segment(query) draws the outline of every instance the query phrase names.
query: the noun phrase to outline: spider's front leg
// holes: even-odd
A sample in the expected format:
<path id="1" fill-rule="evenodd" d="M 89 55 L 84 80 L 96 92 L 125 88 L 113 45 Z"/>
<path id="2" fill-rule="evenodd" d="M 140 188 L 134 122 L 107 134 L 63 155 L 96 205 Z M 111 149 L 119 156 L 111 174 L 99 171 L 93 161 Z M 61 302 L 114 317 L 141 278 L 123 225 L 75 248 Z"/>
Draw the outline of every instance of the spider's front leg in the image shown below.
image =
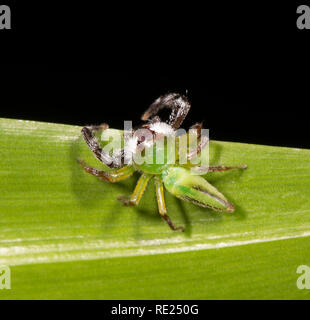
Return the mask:
<path id="1" fill-rule="evenodd" d="M 185 229 L 183 226 L 175 226 L 172 222 L 170 218 L 167 214 L 167 211 L 165 203 L 164 195 L 163 184 L 160 178 L 156 176 L 155 177 L 155 184 L 157 200 L 159 212 L 165 221 L 166 221 L 169 226 L 173 231 L 180 230 L 184 233 Z"/>
<path id="2" fill-rule="evenodd" d="M 187 98 L 186 97 L 176 93 L 171 93 L 161 96 L 152 103 L 142 116 L 141 119 L 144 121 L 148 120 L 152 117 L 157 115 L 159 111 L 165 108 L 171 109 L 171 113 L 168 122 L 171 126 L 175 129 L 179 128 L 186 116 L 191 106 Z"/>
<path id="3" fill-rule="evenodd" d="M 108 124 L 104 124 L 100 126 L 87 126 L 82 129 L 82 134 L 85 141 L 90 149 L 98 160 L 100 161 L 111 168 L 121 168 L 123 165 L 123 159 L 124 153 L 122 152 L 120 156 L 122 157 L 119 159 L 111 157 L 109 154 L 105 153 L 99 145 L 96 139 L 93 135 L 93 133 L 99 130 L 105 130 L 109 128 Z"/>

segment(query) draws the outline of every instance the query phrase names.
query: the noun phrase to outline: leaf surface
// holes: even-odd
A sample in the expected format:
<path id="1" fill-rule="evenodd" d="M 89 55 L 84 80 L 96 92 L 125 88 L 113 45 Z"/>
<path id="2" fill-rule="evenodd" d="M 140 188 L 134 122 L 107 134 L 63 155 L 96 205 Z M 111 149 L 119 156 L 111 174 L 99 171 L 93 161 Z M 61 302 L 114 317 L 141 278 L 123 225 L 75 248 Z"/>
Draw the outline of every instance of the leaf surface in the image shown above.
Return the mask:
<path id="1" fill-rule="evenodd" d="M 300 290 L 295 286 L 298 275 L 295 271 L 299 265 L 310 265 L 310 151 L 306 150 L 214 141 L 210 142 L 210 163 L 214 165 L 233 165 L 248 164 L 248 170 L 209 173 L 204 177 L 228 198 L 236 207 L 235 213 L 220 213 L 178 200 L 166 191 L 166 198 L 168 213 L 175 224 L 186 226 L 186 233 L 172 232 L 158 214 L 154 186 L 151 181 L 138 207 L 125 207 L 116 199 L 121 194 L 130 195 L 138 178 L 138 173 L 129 179 L 115 184 L 107 183 L 85 173 L 75 159 L 80 158 L 96 168 L 105 168 L 93 156 L 80 135 L 81 127 L 19 120 L 0 119 L 0 264 L 11 266 L 12 290 L 0 290 L 0 299 L 242 299 L 309 299 L 309 290 Z M 110 129 L 110 133 L 117 134 L 117 130 Z"/>

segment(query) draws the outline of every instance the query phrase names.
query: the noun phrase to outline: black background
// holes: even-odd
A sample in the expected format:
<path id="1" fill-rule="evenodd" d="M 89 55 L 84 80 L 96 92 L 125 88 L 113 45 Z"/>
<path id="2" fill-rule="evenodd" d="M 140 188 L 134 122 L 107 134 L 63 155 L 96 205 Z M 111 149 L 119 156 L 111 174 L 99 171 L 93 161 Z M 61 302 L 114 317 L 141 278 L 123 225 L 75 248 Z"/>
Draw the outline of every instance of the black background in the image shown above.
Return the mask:
<path id="1" fill-rule="evenodd" d="M 284 4 L 280 2 L 252 3 L 209 3 L 204 6 L 194 3 L 155 2 L 127 4 L 119 2 L 113 4 L 77 3 L 67 7 L 62 4 L 51 3 L 39 4 L 28 1 L 24 3 L 8 2 L 12 11 L 12 30 L 0 30 L 1 47 L 0 116 L 5 117 L 82 125 L 106 122 L 112 127 L 122 128 L 124 120 L 133 120 L 138 125 L 141 114 L 155 98 L 168 92 L 178 92 L 188 95 L 192 108 L 183 127 L 187 128 L 195 122 L 204 120 L 204 126 L 210 129 L 211 139 L 310 148 L 308 112 L 310 95 L 310 67 L 307 44 L 310 36 L 310 30 L 297 30 L 296 25 L 298 3 Z"/>

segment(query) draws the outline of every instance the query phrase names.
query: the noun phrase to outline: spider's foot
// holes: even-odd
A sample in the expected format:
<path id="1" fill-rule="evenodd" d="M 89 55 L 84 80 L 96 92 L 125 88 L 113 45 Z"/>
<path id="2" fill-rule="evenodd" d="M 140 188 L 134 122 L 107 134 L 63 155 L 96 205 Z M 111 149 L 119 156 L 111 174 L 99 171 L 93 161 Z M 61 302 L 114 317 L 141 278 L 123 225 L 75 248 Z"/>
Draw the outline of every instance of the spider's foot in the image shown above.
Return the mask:
<path id="1" fill-rule="evenodd" d="M 181 226 L 175 226 L 172 222 L 170 218 L 167 214 L 164 214 L 163 217 L 168 224 L 170 228 L 174 231 L 181 230 L 179 231 L 183 232 L 185 231 L 185 227 Z"/>
<path id="2" fill-rule="evenodd" d="M 185 227 L 181 226 L 179 226 L 175 227 L 177 226 L 173 226 L 172 230 L 175 231 L 181 230 L 179 231 L 184 232 L 185 232 Z"/>
<path id="3" fill-rule="evenodd" d="M 117 198 L 117 199 L 122 202 L 125 206 L 132 206 L 136 205 L 125 196 L 122 195 Z"/>

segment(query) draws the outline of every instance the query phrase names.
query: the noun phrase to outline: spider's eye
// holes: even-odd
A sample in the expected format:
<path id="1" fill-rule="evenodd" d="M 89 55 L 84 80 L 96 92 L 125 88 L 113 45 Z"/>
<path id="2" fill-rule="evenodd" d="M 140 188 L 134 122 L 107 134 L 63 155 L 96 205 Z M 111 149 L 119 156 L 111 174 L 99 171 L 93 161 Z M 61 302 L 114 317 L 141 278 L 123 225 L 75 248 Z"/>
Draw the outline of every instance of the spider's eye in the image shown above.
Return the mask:
<path id="1" fill-rule="evenodd" d="M 139 138 L 138 143 L 141 143 L 145 141 L 145 136 L 143 136 Z"/>

